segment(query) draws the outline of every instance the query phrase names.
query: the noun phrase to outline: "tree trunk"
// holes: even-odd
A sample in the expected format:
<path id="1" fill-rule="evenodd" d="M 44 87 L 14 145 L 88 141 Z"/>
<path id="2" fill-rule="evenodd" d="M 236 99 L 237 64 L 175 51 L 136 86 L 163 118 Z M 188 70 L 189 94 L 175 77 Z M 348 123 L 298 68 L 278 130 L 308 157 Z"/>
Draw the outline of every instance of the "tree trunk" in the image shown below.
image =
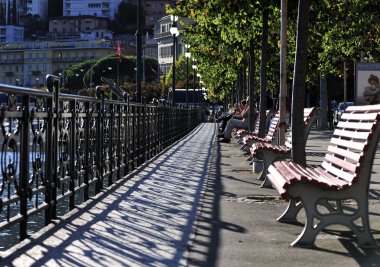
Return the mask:
<path id="1" fill-rule="evenodd" d="M 292 161 L 302 165 L 306 165 L 304 132 L 303 119 L 303 113 L 305 97 L 305 84 L 307 65 L 307 56 L 308 34 L 309 12 L 310 0 L 299 0 L 298 13 L 297 30 L 296 51 L 293 82 L 292 103 L 292 122 L 291 126 L 292 134 Z"/>
<path id="2" fill-rule="evenodd" d="M 262 21 L 263 25 L 262 34 L 262 44 L 261 49 L 262 53 L 260 71 L 260 99 L 259 116 L 260 120 L 258 137 L 265 137 L 266 127 L 266 110 L 267 102 L 266 104 L 267 95 L 266 91 L 267 87 L 267 57 L 268 35 L 268 22 L 269 10 L 265 7 L 263 11 L 263 17 Z"/>
<path id="3" fill-rule="evenodd" d="M 326 83 L 326 79 L 321 73 L 320 76 L 320 105 L 319 107 L 321 111 L 321 114 L 319 118 L 319 124 L 318 122 L 319 129 L 325 129 L 329 127 L 327 125 L 328 119 L 327 120 L 328 115 L 328 95 Z"/>
<path id="4" fill-rule="evenodd" d="M 285 143 L 286 121 L 286 109 L 287 87 L 287 65 L 286 61 L 287 51 L 287 0 L 281 0 L 281 32 L 280 37 L 281 41 L 280 54 L 280 90 L 278 100 L 279 106 L 278 104 L 280 114 L 279 121 L 280 119 L 280 124 L 278 136 L 278 142 L 281 146 Z"/>
<path id="5" fill-rule="evenodd" d="M 255 62 L 254 43 L 254 39 L 251 39 L 250 44 L 249 50 L 250 58 L 249 65 L 250 63 L 249 82 L 249 93 L 250 97 L 249 106 L 249 131 L 254 131 L 255 129 L 255 123 L 254 119 L 255 113 L 255 105 L 253 97 L 254 95 L 255 72 Z"/>

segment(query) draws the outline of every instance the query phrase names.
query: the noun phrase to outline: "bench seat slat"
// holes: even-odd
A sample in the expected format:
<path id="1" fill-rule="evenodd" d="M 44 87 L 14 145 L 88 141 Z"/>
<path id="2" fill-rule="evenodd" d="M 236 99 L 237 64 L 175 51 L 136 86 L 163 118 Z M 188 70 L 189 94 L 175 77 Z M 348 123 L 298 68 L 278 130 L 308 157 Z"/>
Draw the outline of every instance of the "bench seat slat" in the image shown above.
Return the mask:
<path id="1" fill-rule="evenodd" d="M 347 182 L 336 177 L 332 175 L 326 171 L 322 168 L 318 167 L 316 168 L 312 168 L 308 167 L 310 170 L 311 171 L 315 173 L 315 175 L 318 175 L 318 178 L 323 186 L 327 187 L 333 190 L 337 190 L 342 189 L 346 187 L 348 183 Z"/>
<path id="2" fill-rule="evenodd" d="M 315 169 L 308 167 L 305 169 L 318 181 L 318 185 L 335 190 L 337 190 L 340 186 L 333 179 L 329 179 L 329 177 L 325 177 L 325 176 L 315 170 Z M 338 181 L 340 180 L 338 179 L 337 179 Z"/>
<path id="3" fill-rule="evenodd" d="M 341 139 L 333 137 L 330 142 L 332 144 L 349 148 L 361 151 L 364 151 L 366 146 L 366 143 L 362 142 L 357 142 L 346 140 Z"/>
<path id="4" fill-rule="evenodd" d="M 301 180 L 303 177 L 290 168 L 289 167 L 286 161 L 276 161 L 278 162 L 274 162 L 274 164 L 276 167 L 276 171 L 281 174 L 284 179 L 286 179 L 287 183 L 290 184 L 296 181 L 301 181 Z"/>
<path id="5" fill-rule="evenodd" d="M 287 197 L 286 189 L 284 189 L 283 185 L 281 183 L 277 183 L 279 182 L 279 179 L 274 178 L 274 176 L 273 175 L 269 173 L 268 176 L 268 178 L 271 182 L 273 186 L 277 191 L 282 199 L 286 199 Z"/>
<path id="6" fill-rule="evenodd" d="M 357 153 L 352 151 L 340 148 L 336 146 L 332 146 L 330 144 L 327 149 L 327 151 L 332 153 L 343 157 L 348 158 L 350 159 L 358 162 L 361 158 L 361 153 Z"/>
<path id="7" fill-rule="evenodd" d="M 341 178 L 342 179 L 346 180 L 347 182 L 351 183 L 355 181 L 356 175 L 348 173 L 335 167 L 328 163 L 329 162 L 324 161 L 321 166 L 326 170 L 331 173 Z"/>
<path id="8" fill-rule="evenodd" d="M 287 189 L 290 184 L 289 181 L 285 175 L 283 175 L 282 171 L 281 173 L 282 169 L 278 169 L 277 167 L 271 166 L 270 165 L 269 169 L 273 179 L 273 183 L 275 184 L 277 188 Z"/>

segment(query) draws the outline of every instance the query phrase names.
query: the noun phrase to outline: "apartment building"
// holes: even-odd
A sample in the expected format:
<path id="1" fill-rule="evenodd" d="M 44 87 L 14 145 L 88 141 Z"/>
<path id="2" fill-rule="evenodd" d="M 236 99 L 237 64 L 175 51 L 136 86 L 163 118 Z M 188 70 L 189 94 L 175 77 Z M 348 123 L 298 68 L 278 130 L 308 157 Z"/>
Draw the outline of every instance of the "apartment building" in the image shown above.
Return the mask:
<path id="1" fill-rule="evenodd" d="M 167 15 L 159 19 L 156 23 L 155 28 L 154 37 L 157 41 L 158 45 L 158 62 L 160 69 L 160 75 L 167 75 L 167 74 L 172 66 L 173 60 L 173 37 L 170 32 L 170 29 L 172 25 L 171 16 Z M 180 55 L 184 55 L 186 51 L 185 50 L 184 43 L 182 43 L 183 36 L 180 33 L 177 38 L 176 45 L 176 59 L 178 59 Z M 183 18 L 179 18 L 179 20 L 177 23 L 177 27 L 180 32 L 183 28 L 181 21 L 183 21 L 185 25 L 191 22 L 190 20 Z"/>
<path id="2" fill-rule="evenodd" d="M 92 40 L 105 38 L 112 39 L 114 34 L 108 30 L 109 19 L 104 17 L 98 17 L 85 15 L 83 16 L 72 16 L 54 17 L 49 20 L 49 33 L 55 38 L 66 38 L 94 39 Z"/>
<path id="3" fill-rule="evenodd" d="M 28 0 L 27 3 L 27 10 L 26 14 L 38 15 L 45 21 L 47 21 L 48 17 L 48 0 Z"/>
<path id="4" fill-rule="evenodd" d="M 106 17 L 110 19 L 114 19 L 114 16 L 117 11 L 119 5 L 122 0 L 63 0 L 63 16 L 77 16 L 88 15 L 100 17 Z"/>
<path id="5" fill-rule="evenodd" d="M 98 59 L 115 52 L 115 45 L 108 41 L 100 40 L 92 40 L 90 41 L 51 42 L 23 42 L 8 44 L 0 49 L 0 83 L 18 85 L 29 87 L 40 87 L 46 84 L 46 75 L 56 73 L 74 65 L 89 59 Z"/>
<path id="6" fill-rule="evenodd" d="M 176 2 L 172 0 L 144 0 L 143 3 L 144 10 L 145 14 L 145 24 L 146 28 L 152 28 L 154 27 L 156 22 L 161 18 L 166 15 L 166 5 L 172 5 Z"/>
<path id="7" fill-rule="evenodd" d="M 3 45 L 15 42 L 22 42 L 23 40 L 24 32 L 24 28 L 22 27 L 11 25 L 7 25 L 5 26 L 0 26 L 0 45 Z"/>

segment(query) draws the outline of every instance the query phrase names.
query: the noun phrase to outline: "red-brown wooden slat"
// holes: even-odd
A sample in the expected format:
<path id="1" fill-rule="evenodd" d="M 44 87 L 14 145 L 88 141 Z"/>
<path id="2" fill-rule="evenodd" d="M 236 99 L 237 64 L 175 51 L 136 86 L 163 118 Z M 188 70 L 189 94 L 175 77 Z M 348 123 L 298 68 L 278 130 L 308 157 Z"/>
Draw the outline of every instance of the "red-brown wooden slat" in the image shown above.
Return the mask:
<path id="1" fill-rule="evenodd" d="M 340 188 L 342 188 L 343 183 L 342 182 L 340 179 L 337 179 L 333 177 L 331 179 L 329 176 L 325 176 L 326 172 L 325 173 L 321 173 L 317 171 L 317 170 L 313 168 L 307 167 L 307 170 L 311 173 L 313 173 L 316 178 L 322 186 L 327 187 L 331 189 L 336 190 Z"/>
<path id="2" fill-rule="evenodd" d="M 369 131 L 372 130 L 373 124 L 374 123 L 366 122 L 359 122 L 343 121 L 339 121 L 337 125 L 338 128 L 343 128 L 359 130 L 365 130 Z"/>
<path id="3" fill-rule="evenodd" d="M 292 183 L 296 181 L 305 181 L 306 177 L 305 177 L 300 173 L 292 166 L 291 167 L 290 162 L 285 162 L 284 160 L 283 165 L 284 169 L 286 169 L 288 173 L 290 173 L 289 177 L 294 176 L 292 177 L 295 177 L 290 180 L 287 180 L 291 183 Z"/>
<path id="4" fill-rule="evenodd" d="M 348 187 L 350 183 L 349 183 L 345 180 L 340 179 L 333 175 L 329 173 L 324 169 L 319 166 L 313 169 L 324 177 L 332 182 L 336 184 L 341 188 L 343 189 Z"/>
<path id="5" fill-rule="evenodd" d="M 342 169 L 347 170 L 351 172 L 356 172 L 358 168 L 356 164 L 353 164 L 349 162 L 331 155 L 330 154 L 326 154 L 324 160 L 335 165 L 336 167 L 340 167 Z"/>
<path id="6" fill-rule="evenodd" d="M 371 132 L 369 131 L 364 132 L 350 131 L 345 130 L 341 129 L 336 129 L 333 134 L 333 135 L 338 136 L 355 139 L 366 140 L 370 136 Z"/>
<path id="7" fill-rule="evenodd" d="M 380 104 L 376 104 L 376 105 L 354 106 L 350 106 L 346 108 L 346 111 L 349 112 L 368 112 L 366 113 L 375 112 L 380 112 Z"/>
<path id="8" fill-rule="evenodd" d="M 361 157 L 362 153 L 358 153 L 348 150 L 340 148 L 336 146 L 333 146 L 329 145 L 327 149 L 327 151 L 341 156 L 358 162 L 361 161 Z"/>
<path id="9" fill-rule="evenodd" d="M 284 198 L 283 199 L 287 198 L 286 188 L 284 188 L 283 184 L 281 182 L 282 180 L 276 178 L 271 174 L 273 173 L 269 173 L 267 176 L 268 178 L 271 182 L 273 186 L 278 192 L 280 196 L 280 198 Z"/>
<path id="10" fill-rule="evenodd" d="M 347 140 L 343 140 L 338 138 L 332 137 L 330 143 L 333 144 L 349 148 L 361 151 L 364 151 L 365 149 L 366 143 L 360 142 L 356 142 Z"/>
<path id="11" fill-rule="evenodd" d="M 322 167 L 329 172 L 335 175 L 340 177 L 340 178 L 345 180 L 348 182 L 352 183 L 355 177 L 355 174 L 348 173 L 337 168 L 328 163 L 328 162 L 325 161 L 322 163 Z"/>
<path id="12" fill-rule="evenodd" d="M 341 120 L 359 121 L 371 121 L 371 122 L 375 120 L 378 115 L 377 113 L 343 113 L 341 117 Z"/>
<path id="13" fill-rule="evenodd" d="M 296 177 L 284 166 L 288 163 L 285 161 L 278 161 L 273 163 L 277 172 L 280 173 L 284 180 L 285 179 L 287 182 L 287 184 L 290 184 L 294 179 L 298 180 L 297 177 Z"/>

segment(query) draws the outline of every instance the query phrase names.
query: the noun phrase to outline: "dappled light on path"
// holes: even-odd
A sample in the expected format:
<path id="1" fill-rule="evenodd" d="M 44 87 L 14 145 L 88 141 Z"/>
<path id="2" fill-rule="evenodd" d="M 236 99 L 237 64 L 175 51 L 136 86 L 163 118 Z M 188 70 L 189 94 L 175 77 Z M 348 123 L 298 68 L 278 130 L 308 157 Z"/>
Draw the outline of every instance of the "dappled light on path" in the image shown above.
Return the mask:
<path id="1" fill-rule="evenodd" d="M 8 257 L 15 266 L 185 266 L 188 246 L 192 236 L 194 224 L 198 213 L 211 159 L 213 138 L 215 129 L 213 124 L 203 124 L 188 136 L 182 140 L 134 174 L 129 180 L 118 183 L 109 194 L 97 197 L 90 206 L 82 206 L 83 212 L 77 212 L 59 224 L 64 228 L 52 227 L 39 237 L 32 237 L 24 252 L 17 250 L 14 255 Z"/>

